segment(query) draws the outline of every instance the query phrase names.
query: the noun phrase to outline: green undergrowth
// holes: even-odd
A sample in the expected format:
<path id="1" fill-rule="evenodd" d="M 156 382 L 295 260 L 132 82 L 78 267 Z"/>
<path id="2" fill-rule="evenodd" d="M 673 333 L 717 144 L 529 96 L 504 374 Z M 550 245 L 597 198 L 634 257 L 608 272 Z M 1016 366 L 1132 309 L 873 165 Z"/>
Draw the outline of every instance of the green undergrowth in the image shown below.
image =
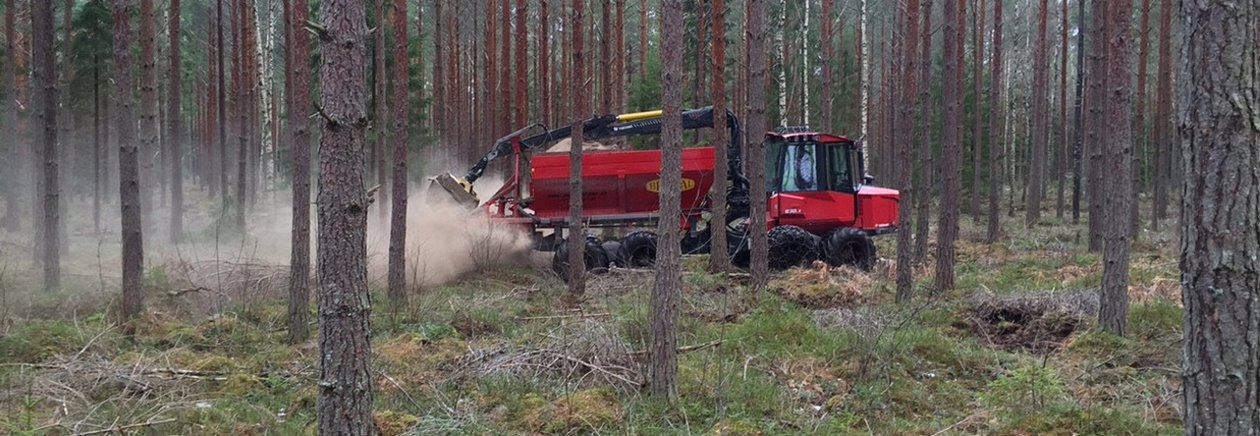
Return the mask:
<path id="1" fill-rule="evenodd" d="M 448 284 L 414 291 L 405 305 L 389 303 L 383 292 L 374 291 L 371 330 L 375 423 L 382 434 L 719 434 L 723 435 L 830 434 L 1169 434 L 1178 432 L 1181 309 L 1161 286 L 1176 275 L 1166 252 L 1150 251 L 1134 254 L 1133 287 L 1150 291 L 1135 297 L 1126 338 L 1096 332 L 1087 316 L 1053 344 L 1033 350 L 1000 344 L 976 326 L 973 296 L 1051 295 L 1094 288 L 1102 271 L 1099 255 L 1081 254 L 1074 230 L 1050 223 L 1022 238 L 998 244 L 959 242 L 958 289 L 936 301 L 921 295 L 906 306 L 892 303 L 891 273 L 832 271 L 812 285 L 809 302 L 792 292 L 751 292 L 742 276 L 703 272 L 704 257 L 687 259 L 679 306 L 677 395 L 673 403 L 645 395 L 651 276 L 630 271 L 593 278 L 583 298 L 570 298 L 561 282 L 547 273 L 523 268 L 491 269 Z M 106 425 L 164 421 L 144 431 L 162 434 L 299 434 L 315 432 L 319 356 L 317 338 L 293 345 L 286 342 L 286 303 L 272 300 L 197 318 L 164 312 L 156 302 L 130 335 L 110 323 L 107 310 L 11 321 L 0 340 L 0 433 L 33 434 L 97 430 Z M 157 292 L 170 281 L 161 268 L 149 268 L 148 285 Z M 795 270 L 775 279 L 790 284 L 818 272 Z M 917 290 L 931 289 L 930 267 L 916 274 Z M 861 298 L 819 298 L 843 290 Z M 896 255 L 880 240 L 883 257 Z M 80 421 L 97 427 L 62 428 Z M 605 372 L 626 376 L 624 383 Z"/>

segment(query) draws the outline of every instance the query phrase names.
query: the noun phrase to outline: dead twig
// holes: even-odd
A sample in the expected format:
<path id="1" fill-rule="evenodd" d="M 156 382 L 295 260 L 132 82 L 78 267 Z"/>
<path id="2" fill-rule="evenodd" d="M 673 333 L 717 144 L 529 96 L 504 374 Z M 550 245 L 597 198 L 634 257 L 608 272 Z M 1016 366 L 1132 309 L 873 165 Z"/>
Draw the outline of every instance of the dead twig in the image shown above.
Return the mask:
<path id="1" fill-rule="evenodd" d="M 90 431 L 88 432 L 76 433 L 77 436 L 85 436 L 98 434 L 117 433 L 122 433 L 126 430 L 135 428 L 148 427 L 175 422 L 175 418 L 164 419 L 155 421 L 150 420 L 142 423 L 138 423 L 120 426 L 112 426 L 109 428 Z"/>
<path id="2" fill-rule="evenodd" d="M 724 342 L 721 340 L 716 340 L 711 342 L 680 347 L 676 349 L 677 353 L 684 353 L 702 350 L 719 346 Z M 645 356 L 650 354 L 650 350 L 636 350 L 638 351 L 633 351 L 629 354 L 636 356 Z"/>

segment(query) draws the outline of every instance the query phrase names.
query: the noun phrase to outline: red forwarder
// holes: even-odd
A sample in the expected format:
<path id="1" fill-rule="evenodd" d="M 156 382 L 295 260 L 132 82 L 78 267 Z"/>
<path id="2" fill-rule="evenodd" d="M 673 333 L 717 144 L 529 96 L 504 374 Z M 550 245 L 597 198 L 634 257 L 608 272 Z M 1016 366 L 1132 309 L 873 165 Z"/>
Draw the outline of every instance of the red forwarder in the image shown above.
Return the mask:
<path id="1" fill-rule="evenodd" d="M 822 259 L 832 265 L 854 265 L 869 269 L 875 258 L 875 247 L 869 237 L 897 230 L 899 191 L 869 185 L 874 179 L 864 173 L 861 147 L 845 137 L 816 132 L 806 128 L 786 128 L 765 134 L 768 216 L 771 268 L 782 269 Z M 533 153 L 569 136 L 569 127 L 549 130 L 537 124 L 503 137 L 461 180 L 448 174 L 433 179 L 459 201 L 481 207 L 492 219 L 533 232 L 538 250 L 554 250 L 553 269 L 567 278 L 567 244 L 563 243 L 568 222 L 569 153 Z M 587 151 L 582 159 L 583 219 L 588 228 L 612 228 L 622 235 L 604 240 L 588 235 L 585 256 L 587 269 L 598 270 L 614 265 L 626 267 L 650 267 L 655 260 L 656 234 L 648 230 L 659 221 L 660 150 Z M 725 193 L 710 192 L 714 182 L 715 148 L 710 146 L 683 149 L 682 215 L 678 217 L 684 232 L 681 249 L 685 253 L 708 253 L 710 246 L 710 196 L 726 194 L 729 210 L 725 220 L 730 255 L 737 266 L 748 266 L 749 184 L 744 176 L 739 123 L 729 111 L 727 117 L 732 140 L 728 147 L 729 190 Z M 593 140 L 660 133 L 661 111 L 603 116 L 585 121 L 585 138 Z M 509 155 L 513 158 L 511 174 L 503 186 L 482 204 L 470 187 L 491 161 Z M 684 112 L 684 129 L 713 128 L 711 107 Z"/>

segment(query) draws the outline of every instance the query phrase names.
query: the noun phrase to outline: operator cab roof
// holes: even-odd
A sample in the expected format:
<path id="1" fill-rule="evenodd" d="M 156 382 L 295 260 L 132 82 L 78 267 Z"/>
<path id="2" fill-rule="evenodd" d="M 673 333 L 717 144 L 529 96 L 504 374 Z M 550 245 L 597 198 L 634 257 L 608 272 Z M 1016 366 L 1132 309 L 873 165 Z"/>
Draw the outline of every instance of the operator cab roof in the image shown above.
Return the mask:
<path id="1" fill-rule="evenodd" d="M 852 142 L 848 137 L 818 132 L 807 126 L 796 126 L 794 127 L 780 127 L 766 134 L 767 137 L 775 137 L 782 138 L 787 142 L 799 142 L 814 141 L 820 143 L 843 143 Z"/>

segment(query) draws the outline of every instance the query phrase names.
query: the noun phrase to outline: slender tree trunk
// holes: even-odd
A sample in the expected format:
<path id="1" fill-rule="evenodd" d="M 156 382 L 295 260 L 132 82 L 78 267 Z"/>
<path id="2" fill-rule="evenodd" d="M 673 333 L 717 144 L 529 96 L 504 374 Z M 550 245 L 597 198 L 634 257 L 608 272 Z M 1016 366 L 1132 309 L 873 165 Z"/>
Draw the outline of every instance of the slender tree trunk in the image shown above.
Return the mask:
<path id="1" fill-rule="evenodd" d="M 916 130 L 918 134 L 917 160 L 919 164 L 919 177 L 915 184 L 921 187 L 918 195 L 909 200 L 915 203 L 914 221 L 915 241 L 914 264 L 925 263 L 928 250 L 931 199 L 933 195 L 932 187 L 936 185 L 936 168 L 933 162 L 935 142 L 933 138 L 933 127 L 934 104 L 931 91 L 932 75 L 932 22 L 933 0 L 923 0 L 922 11 L 923 21 L 920 33 L 922 39 L 919 78 L 920 83 L 925 84 L 919 89 L 918 106 L 919 117 L 922 122 L 922 127 Z"/>
<path id="2" fill-rule="evenodd" d="M 362 153 L 367 120 L 365 67 L 368 35 L 364 2 L 355 0 L 324 0 L 321 5 L 320 21 L 325 30 L 320 36 L 321 66 L 321 107 L 326 115 L 319 149 L 320 161 L 318 204 L 319 239 L 318 244 L 321 365 L 318 402 L 320 434 L 369 435 L 374 433 L 372 413 L 373 377 L 370 371 L 370 344 L 369 340 L 370 296 L 366 279 L 366 248 L 367 200 L 363 186 L 364 176 Z"/>
<path id="3" fill-rule="evenodd" d="M 107 134 L 102 129 L 102 112 L 103 108 L 100 93 L 100 68 L 101 64 L 98 58 L 94 54 L 93 71 L 93 190 L 93 234 L 99 236 L 101 232 L 100 220 L 101 204 L 103 195 L 102 191 L 104 182 L 102 178 L 102 153 L 104 145 L 104 138 Z"/>
<path id="4" fill-rule="evenodd" d="M 224 44 L 223 30 L 226 25 L 224 18 L 223 3 L 227 0 L 218 0 L 217 5 L 216 33 L 217 46 L 217 103 L 218 115 L 216 121 L 218 129 L 218 152 L 216 168 L 218 172 L 219 191 L 222 197 L 221 213 L 225 213 L 230 203 L 228 186 L 227 159 L 227 132 L 226 127 L 228 120 L 226 113 L 227 98 L 226 93 L 225 78 L 227 71 L 224 64 L 225 52 L 227 48 Z"/>
<path id="5" fill-rule="evenodd" d="M 1084 149 L 1086 130 L 1084 123 L 1084 91 L 1087 78 L 1084 73 L 1086 24 L 1085 19 L 1085 0 L 1078 0 L 1077 47 L 1077 57 L 1075 67 L 1076 82 L 1075 87 L 1073 142 L 1073 163 L 1072 176 L 1073 180 L 1072 209 L 1073 224 L 1079 224 L 1081 212 L 1080 205 L 1082 193 L 1082 178 L 1085 167 L 1084 154 Z"/>
<path id="6" fill-rule="evenodd" d="M 918 34 L 920 0 L 909 0 L 902 7 L 903 18 L 904 46 L 901 52 L 902 65 L 898 73 L 900 77 L 901 97 L 899 106 L 901 124 L 898 129 L 900 139 L 897 144 L 898 160 L 907 164 L 898 170 L 898 183 L 904 199 L 898 203 L 900 222 L 904 223 L 912 220 L 913 200 L 918 194 L 913 179 L 914 167 L 911 154 L 915 146 L 913 140 L 916 123 L 914 103 L 918 97 L 916 76 L 919 74 L 917 62 L 919 57 Z M 913 258 L 911 232 L 907 229 L 898 232 L 897 242 L 896 301 L 903 303 L 908 302 L 913 296 Z M 830 17 L 824 14 L 824 21 Z"/>
<path id="7" fill-rule="evenodd" d="M 525 126 L 528 119 L 528 85 L 527 54 L 528 31 L 526 25 L 527 8 L 525 0 L 516 0 L 515 15 L 515 51 L 516 79 L 518 83 L 515 89 L 515 117 L 513 130 Z"/>
<path id="8" fill-rule="evenodd" d="M 1256 2 L 1227 3 L 1179 1 L 1179 48 L 1185 57 L 1177 72 L 1177 113 L 1185 182 L 1182 203 L 1180 270 L 1182 274 L 1185 336 L 1182 377 L 1185 435 L 1252 435 L 1260 424 L 1259 379 L 1260 369 L 1260 275 L 1256 274 L 1256 259 L 1260 251 L 1260 153 L 1260 127 L 1255 119 L 1260 103 L 1260 84 L 1255 77 L 1259 57 L 1257 21 L 1260 9 Z M 1205 63 L 1190 60 L 1211 59 Z"/>
<path id="9" fill-rule="evenodd" d="M 640 78 L 647 80 L 646 57 L 649 50 L 648 41 L 648 0 L 640 0 L 640 18 L 639 22 L 640 26 L 639 37 L 638 63 Z"/>
<path id="10" fill-rule="evenodd" d="M 501 47 L 500 52 L 501 57 L 498 66 L 500 74 L 499 83 L 501 90 L 500 98 L 503 102 L 499 122 L 499 128 L 496 132 L 495 136 L 517 130 L 513 127 L 515 114 L 515 104 L 514 97 L 518 86 L 524 83 L 522 77 L 520 83 L 512 77 L 513 68 L 511 18 L 512 0 L 499 0 L 500 10 Z M 474 152 L 480 152 L 479 148 Z"/>
<path id="11" fill-rule="evenodd" d="M 449 139 L 444 116 L 446 104 L 447 88 L 445 80 L 445 67 L 446 51 L 449 38 L 446 34 L 450 31 L 445 29 L 443 21 L 445 17 L 443 6 L 447 0 L 433 0 L 434 6 L 433 10 L 434 20 L 433 52 L 435 57 L 431 72 L 433 86 L 432 103 L 430 107 L 434 108 L 429 115 L 440 144 L 436 148 L 447 148 Z"/>
<path id="12" fill-rule="evenodd" d="M 180 0 L 171 0 L 169 15 L 170 73 L 169 107 L 168 112 L 169 128 L 168 133 L 171 156 L 170 161 L 171 195 L 170 238 L 173 244 L 183 240 L 183 141 L 182 126 L 183 116 L 181 112 L 182 58 L 181 46 L 182 42 L 180 20 L 181 5 Z"/>
<path id="13" fill-rule="evenodd" d="M 1070 149 L 1069 134 L 1069 128 L 1067 118 L 1067 110 L 1068 102 L 1067 98 L 1068 52 L 1069 39 L 1068 35 L 1069 19 L 1068 1 L 1061 1 L 1060 6 L 1060 51 L 1059 55 L 1060 61 L 1059 76 L 1060 80 L 1059 87 L 1059 120 L 1056 138 L 1059 152 L 1056 156 L 1056 169 L 1053 174 L 1057 184 L 1056 217 L 1060 219 L 1064 217 L 1066 207 L 1065 196 L 1065 180 L 1066 166 L 1070 161 L 1069 153 Z"/>
<path id="14" fill-rule="evenodd" d="M 860 121 L 859 128 L 861 133 L 858 137 L 865 138 L 870 132 L 870 121 L 869 117 L 870 99 L 869 91 L 870 81 L 870 52 L 867 27 L 868 21 L 867 0 L 859 0 L 860 26 L 858 30 L 858 57 L 860 82 L 859 87 L 861 95 L 860 100 Z M 867 140 L 862 140 L 864 167 L 870 168 L 870 153 L 866 146 Z"/>
<path id="15" fill-rule="evenodd" d="M 768 268 L 767 207 L 765 173 L 764 138 L 767 127 L 765 94 L 768 83 L 768 67 L 765 20 L 767 11 L 764 0 L 748 0 L 746 33 L 748 64 L 748 102 L 746 164 L 750 187 L 750 221 L 747 228 L 751 241 L 750 265 L 752 272 L 752 286 L 758 293 L 767 286 L 769 274 Z"/>
<path id="16" fill-rule="evenodd" d="M 394 99 L 392 195 L 390 238 L 388 257 L 388 294 L 393 306 L 402 308 L 407 298 L 405 272 L 405 255 L 406 245 L 408 194 L 407 172 L 409 139 L 409 102 L 407 47 L 407 25 L 406 0 L 394 0 L 393 40 L 394 58 L 392 95 Z"/>
<path id="17" fill-rule="evenodd" d="M 677 394 L 677 324 L 679 293 L 681 277 L 680 252 L 672 247 L 679 246 L 680 222 L 675 219 L 660 219 L 658 226 L 658 246 L 663 247 L 657 251 L 655 284 L 651 299 L 650 391 L 652 395 L 672 400 Z M 662 37 L 662 81 L 663 91 L 662 106 L 664 112 L 661 133 L 661 147 L 662 165 L 659 195 L 661 217 L 681 216 L 682 130 L 681 103 L 683 19 L 682 0 L 663 0 L 662 5 L 661 25 Z"/>
<path id="18" fill-rule="evenodd" d="M 989 105 L 989 152 L 988 167 L 989 181 L 988 218 L 986 239 L 988 243 L 996 243 L 1000 237 L 1000 198 L 1002 179 L 1002 173 L 999 161 L 1004 145 L 1005 105 L 1002 104 L 1002 92 L 1004 80 L 1004 70 L 1002 46 L 1003 31 L 1002 0 L 994 0 L 994 12 L 991 69 L 992 82 L 988 91 Z"/>
<path id="19" fill-rule="evenodd" d="M 983 102 L 981 89 L 983 81 L 983 71 L 981 66 L 984 59 L 983 30 L 985 26 L 985 14 L 986 4 L 985 0 L 980 0 L 979 7 L 973 10 L 972 37 L 972 59 L 973 120 L 971 141 L 972 145 L 972 166 L 971 194 L 968 207 L 971 216 L 976 223 L 980 222 L 982 214 L 980 206 L 981 192 L 981 163 L 984 146 L 984 138 L 982 134 L 982 108 Z"/>
<path id="20" fill-rule="evenodd" d="M 614 86 L 614 110 L 619 113 L 626 111 L 626 90 L 628 87 L 625 70 L 626 57 L 625 48 L 625 20 L 624 16 L 625 10 L 625 0 L 615 0 L 615 21 L 613 25 L 613 30 L 615 34 L 615 43 L 613 52 L 614 58 L 613 64 L 615 81 Z"/>
<path id="21" fill-rule="evenodd" d="M 373 83 L 374 97 L 374 108 L 372 144 L 376 179 L 375 184 L 378 188 L 376 196 L 377 224 L 383 226 L 388 223 L 389 215 L 389 176 L 387 151 L 390 137 L 387 126 L 388 102 L 386 83 L 388 83 L 388 72 L 386 68 L 385 30 L 386 16 L 385 12 L 389 0 L 375 0 L 375 17 L 376 30 L 372 32 L 373 42 L 374 79 Z"/>
<path id="22" fill-rule="evenodd" d="M 552 90 L 554 87 L 554 79 L 551 75 L 552 56 L 550 46 L 550 29 L 554 24 L 549 21 L 549 9 L 548 0 L 539 0 L 539 22 L 537 42 L 537 55 L 540 59 L 538 69 L 538 83 L 541 112 L 541 119 L 546 123 L 551 123 L 554 119 Z"/>
<path id="23" fill-rule="evenodd" d="M 143 306 L 143 229 L 141 220 L 138 158 L 137 154 L 136 129 L 133 116 L 133 84 L 131 79 L 132 55 L 130 17 L 130 0 L 113 0 L 113 38 L 115 98 L 116 106 L 115 111 L 119 146 L 119 165 L 122 247 L 122 295 L 119 315 L 121 323 L 127 323 L 139 315 Z"/>
<path id="24" fill-rule="evenodd" d="M 153 175 L 153 156 L 157 154 L 158 140 L 158 122 L 156 62 L 155 52 L 156 40 L 155 34 L 156 19 L 153 0 L 140 0 L 139 34 L 140 56 L 140 121 L 139 126 L 140 154 L 140 180 L 142 221 L 148 221 L 147 217 L 151 216 L 154 202 L 153 187 L 156 180 Z"/>
<path id="25" fill-rule="evenodd" d="M 1102 166 L 1104 146 L 1108 143 L 1106 126 L 1102 122 L 1106 115 L 1105 109 L 1107 100 L 1106 82 L 1107 46 L 1109 39 L 1109 31 L 1104 22 L 1106 16 L 1107 2 L 1094 2 L 1090 25 L 1090 33 L 1093 37 L 1090 49 L 1090 65 L 1087 78 L 1089 93 L 1086 103 L 1090 115 L 1086 118 L 1087 144 L 1089 155 L 1088 182 L 1087 185 L 1089 202 L 1088 249 L 1092 252 L 1101 251 L 1103 246 L 1104 194 L 1102 187 L 1104 176 Z"/>
<path id="26" fill-rule="evenodd" d="M 1141 176 L 1144 171 L 1143 158 L 1147 156 L 1148 144 L 1146 133 L 1147 117 L 1147 73 L 1149 53 L 1149 42 L 1150 0 L 1141 0 L 1141 19 L 1139 27 L 1139 52 L 1137 60 L 1137 84 L 1133 117 L 1133 141 L 1131 171 L 1131 199 L 1129 203 L 1131 211 L 1131 217 L 1130 232 L 1131 238 L 1136 239 L 1140 219 L 1138 198 L 1143 186 L 1143 180 Z"/>
<path id="27" fill-rule="evenodd" d="M 479 79 L 485 82 L 478 85 L 477 105 L 481 108 L 477 115 L 480 125 L 487 126 L 495 126 L 499 121 L 498 115 L 503 105 L 496 103 L 503 98 L 498 92 L 496 81 L 498 77 L 498 71 L 495 66 L 497 59 L 497 48 L 496 39 L 497 0 L 490 0 L 485 7 L 484 22 L 484 33 L 482 46 L 481 73 Z M 480 136 L 483 143 L 488 143 L 494 140 L 493 136 L 498 134 L 497 129 L 484 129 Z"/>
<path id="28" fill-rule="evenodd" d="M 833 30 L 834 0 L 822 0 L 821 5 L 820 35 L 821 55 L 820 63 L 821 69 L 821 97 L 820 115 L 823 131 L 833 131 L 836 127 L 834 123 L 833 110 L 834 103 L 832 87 L 833 79 L 832 65 L 833 61 L 833 47 L 834 37 Z"/>
<path id="29" fill-rule="evenodd" d="M 960 25 L 964 20 L 958 0 L 944 0 L 944 14 L 943 32 L 944 40 L 944 67 L 943 71 L 945 124 L 942 147 L 941 173 L 945 182 L 941 188 L 942 198 L 938 219 L 938 231 L 935 292 L 940 293 L 954 288 L 955 241 L 958 229 L 958 192 L 960 188 L 960 178 L 958 172 L 958 157 L 960 153 L 960 139 L 962 117 L 961 108 L 962 99 L 960 81 L 962 70 L 959 60 L 963 42 L 960 36 Z"/>
<path id="30" fill-rule="evenodd" d="M 1160 221 L 1167 216 L 1168 191 L 1167 187 L 1171 181 L 1169 177 L 1173 151 L 1171 134 L 1172 114 L 1172 89 L 1171 78 L 1172 72 L 1171 45 L 1172 0 L 1161 0 L 1159 45 L 1158 50 L 1159 61 L 1157 74 L 1156 107 L 1156 115 L 1154 119 L 1154 158 L 1155 168 L 1153 176 L 1154 184 L 1154 206 L 1152 216 L 1152 231 L 1160 231 Z"/>
<path id="31" fill-rule="evenodd" d="M 289 343 L 303 343 L 308 337 L 310 258 L 310 125 L 305 114 L 311 112 L 310 82 L 310 58 L 309 35 L 305 27 L 309 13 L 306 0 L 293 0 L 289 12 L 290 19 L 288 36 L 292 39 L 286 42 L 291 62 L 287 67 L 293 79 L 292 83 L 286 83 L 289 104 L 291 145 L 292 185 L 292 219 L 289 300 Z"/>
<path id="32" fill-rule="evenodd" d="M 569 95 L 572 100 L 570 104 L 574 109 L 573 123 L 571 129 L 569 196 L 570 215 L 568 225 L 569 235 L 568 240 L 569 290 L 570 296 L 579 297 L 585 293 L 585 232 L 582 225 L 583 189 L 581 176 L 584 136 L 584 116 L 588 100 L 585 95 L 587 91 L 576 78 L 584 77 L 584 58 L 585 54 L 583 36 L 585 0 L 573 0 L 572 5 L 570 26 L 573 30 L 571 34 L 572 60 L 570 81 L 566 84 L 570 89 Z"/>
<path id="33" fill-rule="evenodd" d="M 599 114 L 611 114 L 613 103 L 612 99 L 613 87 L 611 61 L 612 63 L 612 51 L 610 34 L 611 10 L 610 0 L 599 1 L 601 7 L 600 24 L 601 28 L 599 44 L 600 55 L 599 82 Z"/>
<path id="34" fill-rule="evenodd" d="M 19 198 L 23 192 L 21 188 L 22 178 L 20 174 L 23 163 L 18 157 L 20 153 L 17 128 L 17 111 L 14 107 L 17 75 L 15 63 L 8 60 L 0 63 L 0 95 L 6 96 L 0 102 L 0 132 L 7 138 L 14 138 L 4 150 L 4 160 L 6 164 L 4 169 L 5 209 L 2 226 L 7 232 L 18 232 L 21 228 L 21 202 Z M 5 38 L 5 53 L 15 57 L 17 51 L 15 23 L 16 9 L 15 0 L 5 0 L 4 26 Z"/>
<path id="35" fill-rule="evenodd" d="M 713 107 L 713 142 L 715 150 L 715 163 L 714 184 L 711 192 L 713 204 L 709 227 L 711 231 L 709 270 L 715 272 L 729 270 L 731 266 L 728 246 L 726 238 L 726 217 L 728 213 L 727 194 L 730 185 L 728 178 L 731 170 L 728 166 L 729 155 L 730 131 L 727 127 L 726 50 L 726 30 L 725 26 L 726 8 L 725 0 L 712 0 L 712 58 L 711 99 Z"/>
<path id="36" fill-rule="evenodd" d="M 1034 76 L 1032 101 L 1033 105 L 1032 122 L 1032 153 L 1029 158 L 1028 193 L 1026 227 L 1030 228 L 1037 224 L 1040 219 L 1044 178 L 1044 166 L 1048 131 L 1047 127 L 1048 69 L 1048 42 L 1046 36 L 1048 8 L 1048 0 L 1040 0 L 1037 12 L 1037 33 L 1034 37 L 1035 45 L 1033 56 L 1033 72 Z"/>
<path id="37" fill-rule="evenodd" d="M 1106 126 L 1109 141 L 1101 145 L 1106 149 L 1105 169 L 1106 173 L 1105 200 L 1108 212 L 1104 217 L 1103 280 L 1101 289 L 1099 323 L 1104 330 L 1123 336 L 1126 330 L 1128 306 L 1129 264 L 1132 219 L 1130 203 L 1132 199 L 1132 107 L 1131 66 L 1132 0 L 1111 0 L 1107 14 L 1096 15 L 1106 18 L 1110 33 L 1106 75 L 1107 85 L 1107 107 Z"/>
<path id="38" fill-rule="evenodd" d="M 60 245 L 58 165 L 57 140 L 58 127 L 57 108 L 57 75 L 55 69 L 55 48 L 54 7 L 51 1 L 37 1 L 32 4 L 33 70 L 37 115 L 40 120 L 40 131 L 35 137 L 43 159 L 41 169 L 43 205 L 43 230 L 42 246 L 43 284 L 46 291 L 51 292 L 60 290 Z"/>
<path id="39" fill-rule="evenodd" d="M 245 38 L 247 33 L 246 0 L 239 0 L 236 4 L 235 24 L 237 35 L 234 39 L 234 78 L 233 82 L 235 105 L 238 120 L 235 128 L 238 145 L 236 156 L 236 170 L 234 208 L 234 217 L 235 227 L 242 238 L 247 235 L 245 215 L 247 199 L 247 180 L 249 145 L 249 115 L 254 109 L 249 100 L 250 81 L 247 64 L 250 57 L 246 53 L 248 44 Z"/>

